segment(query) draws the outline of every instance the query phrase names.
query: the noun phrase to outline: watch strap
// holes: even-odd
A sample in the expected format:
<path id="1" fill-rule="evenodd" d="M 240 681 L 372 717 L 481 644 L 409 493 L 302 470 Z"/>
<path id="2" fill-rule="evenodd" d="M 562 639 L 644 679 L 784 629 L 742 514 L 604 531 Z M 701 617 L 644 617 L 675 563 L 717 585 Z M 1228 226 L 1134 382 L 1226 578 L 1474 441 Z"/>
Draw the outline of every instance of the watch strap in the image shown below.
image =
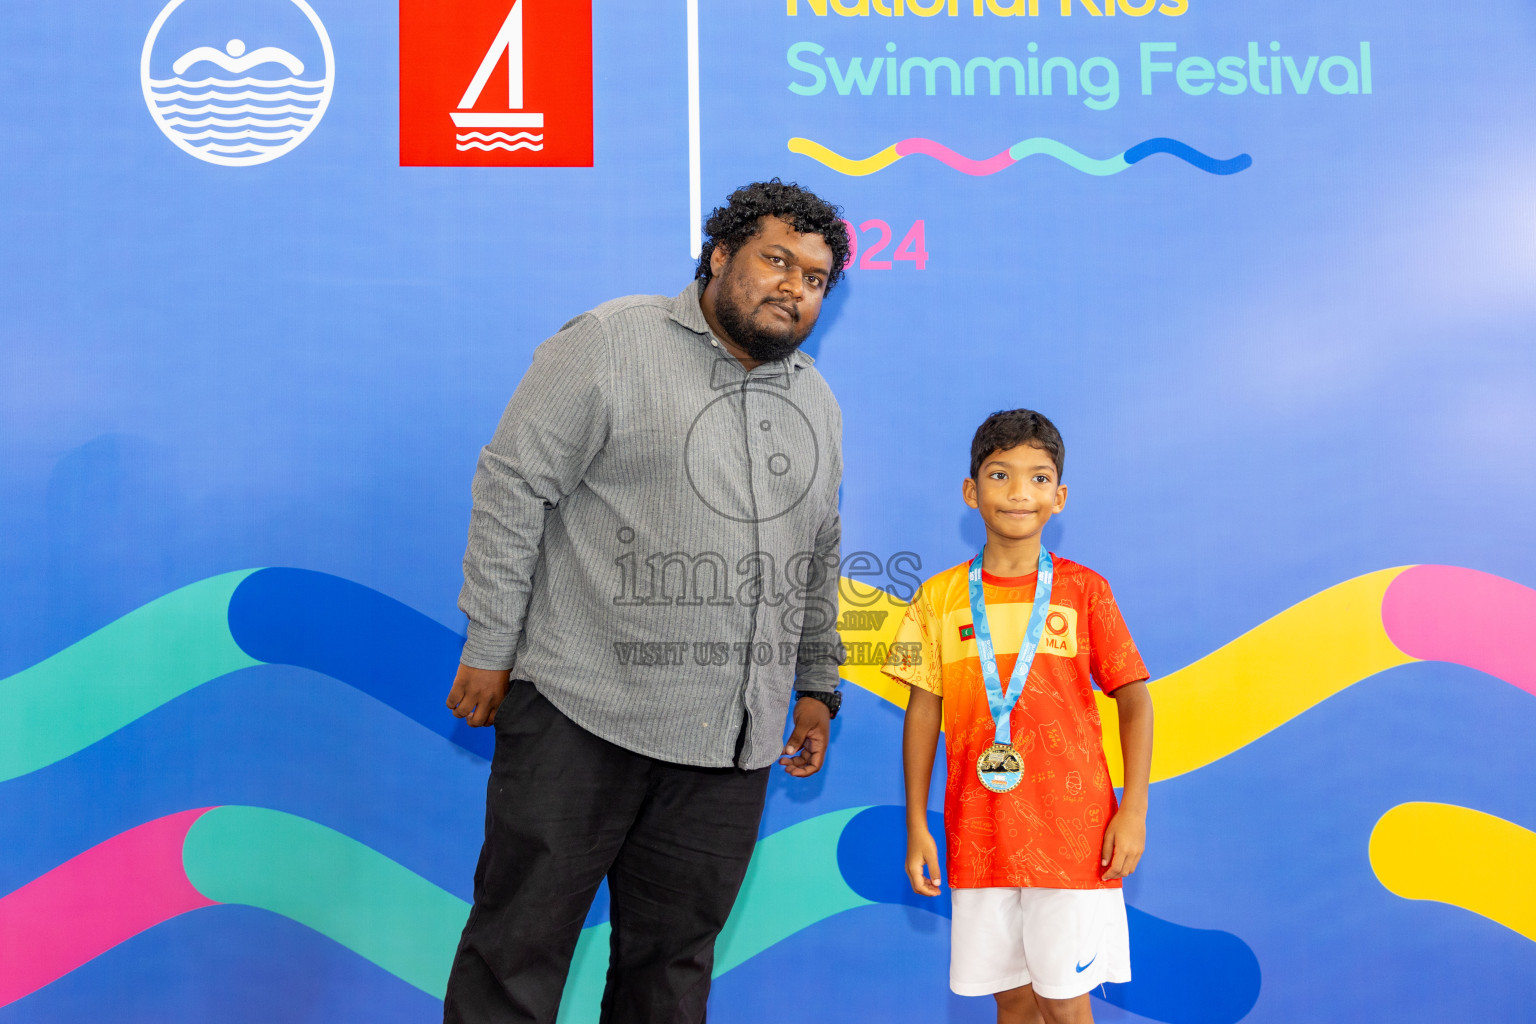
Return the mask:
<path id="1" fill-rule="evenodd" d="M 828 691 L 809 691 L 797 690 L 797 698 L 807 698 L 819 701 L 828 707 L 830 713 L 829 718 L 835 718 L 839 712 L 842 701 L 842 693 L 836 690 Z"/>

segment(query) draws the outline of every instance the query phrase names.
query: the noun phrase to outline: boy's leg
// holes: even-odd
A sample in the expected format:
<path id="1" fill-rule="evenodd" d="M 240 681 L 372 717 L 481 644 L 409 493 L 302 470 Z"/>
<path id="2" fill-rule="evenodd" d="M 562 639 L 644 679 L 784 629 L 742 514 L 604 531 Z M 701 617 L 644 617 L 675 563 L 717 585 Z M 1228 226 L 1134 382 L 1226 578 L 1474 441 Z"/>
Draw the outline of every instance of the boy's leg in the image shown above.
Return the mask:
<path id="1" fill-rule="evenodd" d="M 1068 890 L 1043 888 L 1022 890 L 1023 941 L 1034 994 L 1046 1024 L 1088 1024 L 1093 1020 L 1089 992 L 1104 982 L 1120 983 L 1130 981 L 1128 931 L 1121 889 Z"/>
<path id="2" fill-rule="evenodd" d="M 997 1005 L 997 1024 L 1044 1024 L 1040 1008 L 1031 986 L 1026 985 L 994 994 Z"/>
<path id="3" fill-rule="evenodd" d="M 1027 985 L 995 994 L 997 1005 L 997 1024 L 1092 1024 L 1091 1000 L 1087 994 L 1070 999 L 1047 999 L 1039 996 Z"/>
<path id="4" fill-rule="evenodd" d="M 714 959 L 714 944 L 731 911 L 756 845 L 770 769 L 751 770 L 694 768 L 651 761 L 648 769 L 651 780 L 646 800 L 610 871 L 611 958 L 600 1018 L 602 1024 L 700 1024 L 704 1021 Z"/>
<path id="5" fill-rule="evenodd" d="M 1037 992 L 1034 997 L 1038 1006 L 1039 1019 L 1046 1024 L 1092 1024 L 1093 1020 L 1090 997 L 1087 993 L 1068 999 L 1050 999 L 1039 996 Z"/>
<path id="6" fill-rule="evenodd" d="M 950 987 L 956 994 L 964 996 L 999 995 L 1000 1014 L 1003 1003 L 1017 1001 L 1017 997 L 1002 995 L 1022 988 L 1027 992 L 1031 979 L 1026 963 L 1022 926 L 1021 889 L 993 886 L 989 888 L 952 888 L 951 958 Z"/>
<path id="7" fill-rule="evenodd" d="M 514 682 L 497 714 L 495 751 L 487 791 L 486 834 L 474 880 L 474 904 L 451 969 L 443 1012 L 446 1024 L 554 1024 L 574 948 L 597 887 L 613 861 L 645 797 L 644 759 L 580 729 L 525 681 Z"/>

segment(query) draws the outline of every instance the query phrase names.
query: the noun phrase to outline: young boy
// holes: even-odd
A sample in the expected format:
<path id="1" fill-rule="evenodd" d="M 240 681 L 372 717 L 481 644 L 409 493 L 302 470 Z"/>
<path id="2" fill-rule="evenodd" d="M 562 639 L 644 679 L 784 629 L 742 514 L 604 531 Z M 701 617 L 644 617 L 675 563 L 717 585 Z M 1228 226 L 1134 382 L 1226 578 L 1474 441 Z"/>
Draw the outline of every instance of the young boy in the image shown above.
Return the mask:
<path id="1" fill-rule="evenodd" d="M 953 909 L 951 987 L 958 995 L 995 995 L 998 1024 L 1092 1022 L 1089 992 L 1101 983 L 1130 981 L 1128 930 L 1120 880 L 1134 872 L 1143 850 L 1152 742 L 1152 706 L 1145 682 L 1148 675 L 1103 577 L 1043 550 L 1041 530 L 1065 505 L 1068 490 L 1060 483 L 1065 449 L 1056 427 L 1041 414 L 1020 408 L 990 416 L 975 433 L 963 500 L 981 513 L 987 541 L 977 558 L 927 579 L 910 607 L 884 670 L 910 687 L 903 748 L 908 820 L 907 872 L 916 893 L 936 897 L 941 885 L 937 848 L 927 826 L 927 801 L 941 718 L 948 737 L 944 818 Z M 1090 678 L 1116 700 L 1124 759 L 1124 794 L 1117 809 Z"/>

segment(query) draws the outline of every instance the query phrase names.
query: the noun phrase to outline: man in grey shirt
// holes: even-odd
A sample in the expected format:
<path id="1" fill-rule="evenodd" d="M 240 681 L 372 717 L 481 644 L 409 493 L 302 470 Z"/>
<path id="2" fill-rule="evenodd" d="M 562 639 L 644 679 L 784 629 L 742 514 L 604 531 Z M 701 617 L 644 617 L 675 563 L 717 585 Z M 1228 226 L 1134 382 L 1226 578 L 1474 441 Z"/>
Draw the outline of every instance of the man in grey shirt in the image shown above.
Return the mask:
<path id="1" fill-rule="evenodd" d="M 461 606 L 469 620 L 467 640 L 447 705 L 473 726 L 495 725 L 496 745 L 488 788 L 486 836 L 475 878 L 474 905 L 448 980 L 445 1022 L 553 1022 L 585 915 L 603 877 L 609 878 L 612 937 L 602 1019 L 606 1022 L 703 1022 L 717 935 L 726 920 L 754 849 L 771 762 L 802 778 L 820 770 L 838 700 L 837 609 L 842 418 L 829 388 L 799 347 L 814 327 L 825 296 L 840 278 L 849 250 L 839 211 L 806 190 L 774 180 L 740 188 L 710 218 L 696 280 L 677 297 L 636 296 L 610 301 L 576 318 L 539 347 L 477 469 Z M 789 741 L 782 738 L 792 690 L 798 693 Z"/>

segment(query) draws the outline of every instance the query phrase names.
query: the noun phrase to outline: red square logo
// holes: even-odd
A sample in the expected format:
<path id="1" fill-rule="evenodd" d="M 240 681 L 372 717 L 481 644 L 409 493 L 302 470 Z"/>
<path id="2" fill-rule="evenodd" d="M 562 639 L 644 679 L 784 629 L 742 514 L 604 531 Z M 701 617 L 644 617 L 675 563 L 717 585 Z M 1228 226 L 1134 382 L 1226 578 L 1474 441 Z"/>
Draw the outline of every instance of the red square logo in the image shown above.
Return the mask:
<path id="1" fill-rule="evenodd" d="M 593 166 L 591 0 L 400 0 L 400 165 L 405 166 Z"/>

